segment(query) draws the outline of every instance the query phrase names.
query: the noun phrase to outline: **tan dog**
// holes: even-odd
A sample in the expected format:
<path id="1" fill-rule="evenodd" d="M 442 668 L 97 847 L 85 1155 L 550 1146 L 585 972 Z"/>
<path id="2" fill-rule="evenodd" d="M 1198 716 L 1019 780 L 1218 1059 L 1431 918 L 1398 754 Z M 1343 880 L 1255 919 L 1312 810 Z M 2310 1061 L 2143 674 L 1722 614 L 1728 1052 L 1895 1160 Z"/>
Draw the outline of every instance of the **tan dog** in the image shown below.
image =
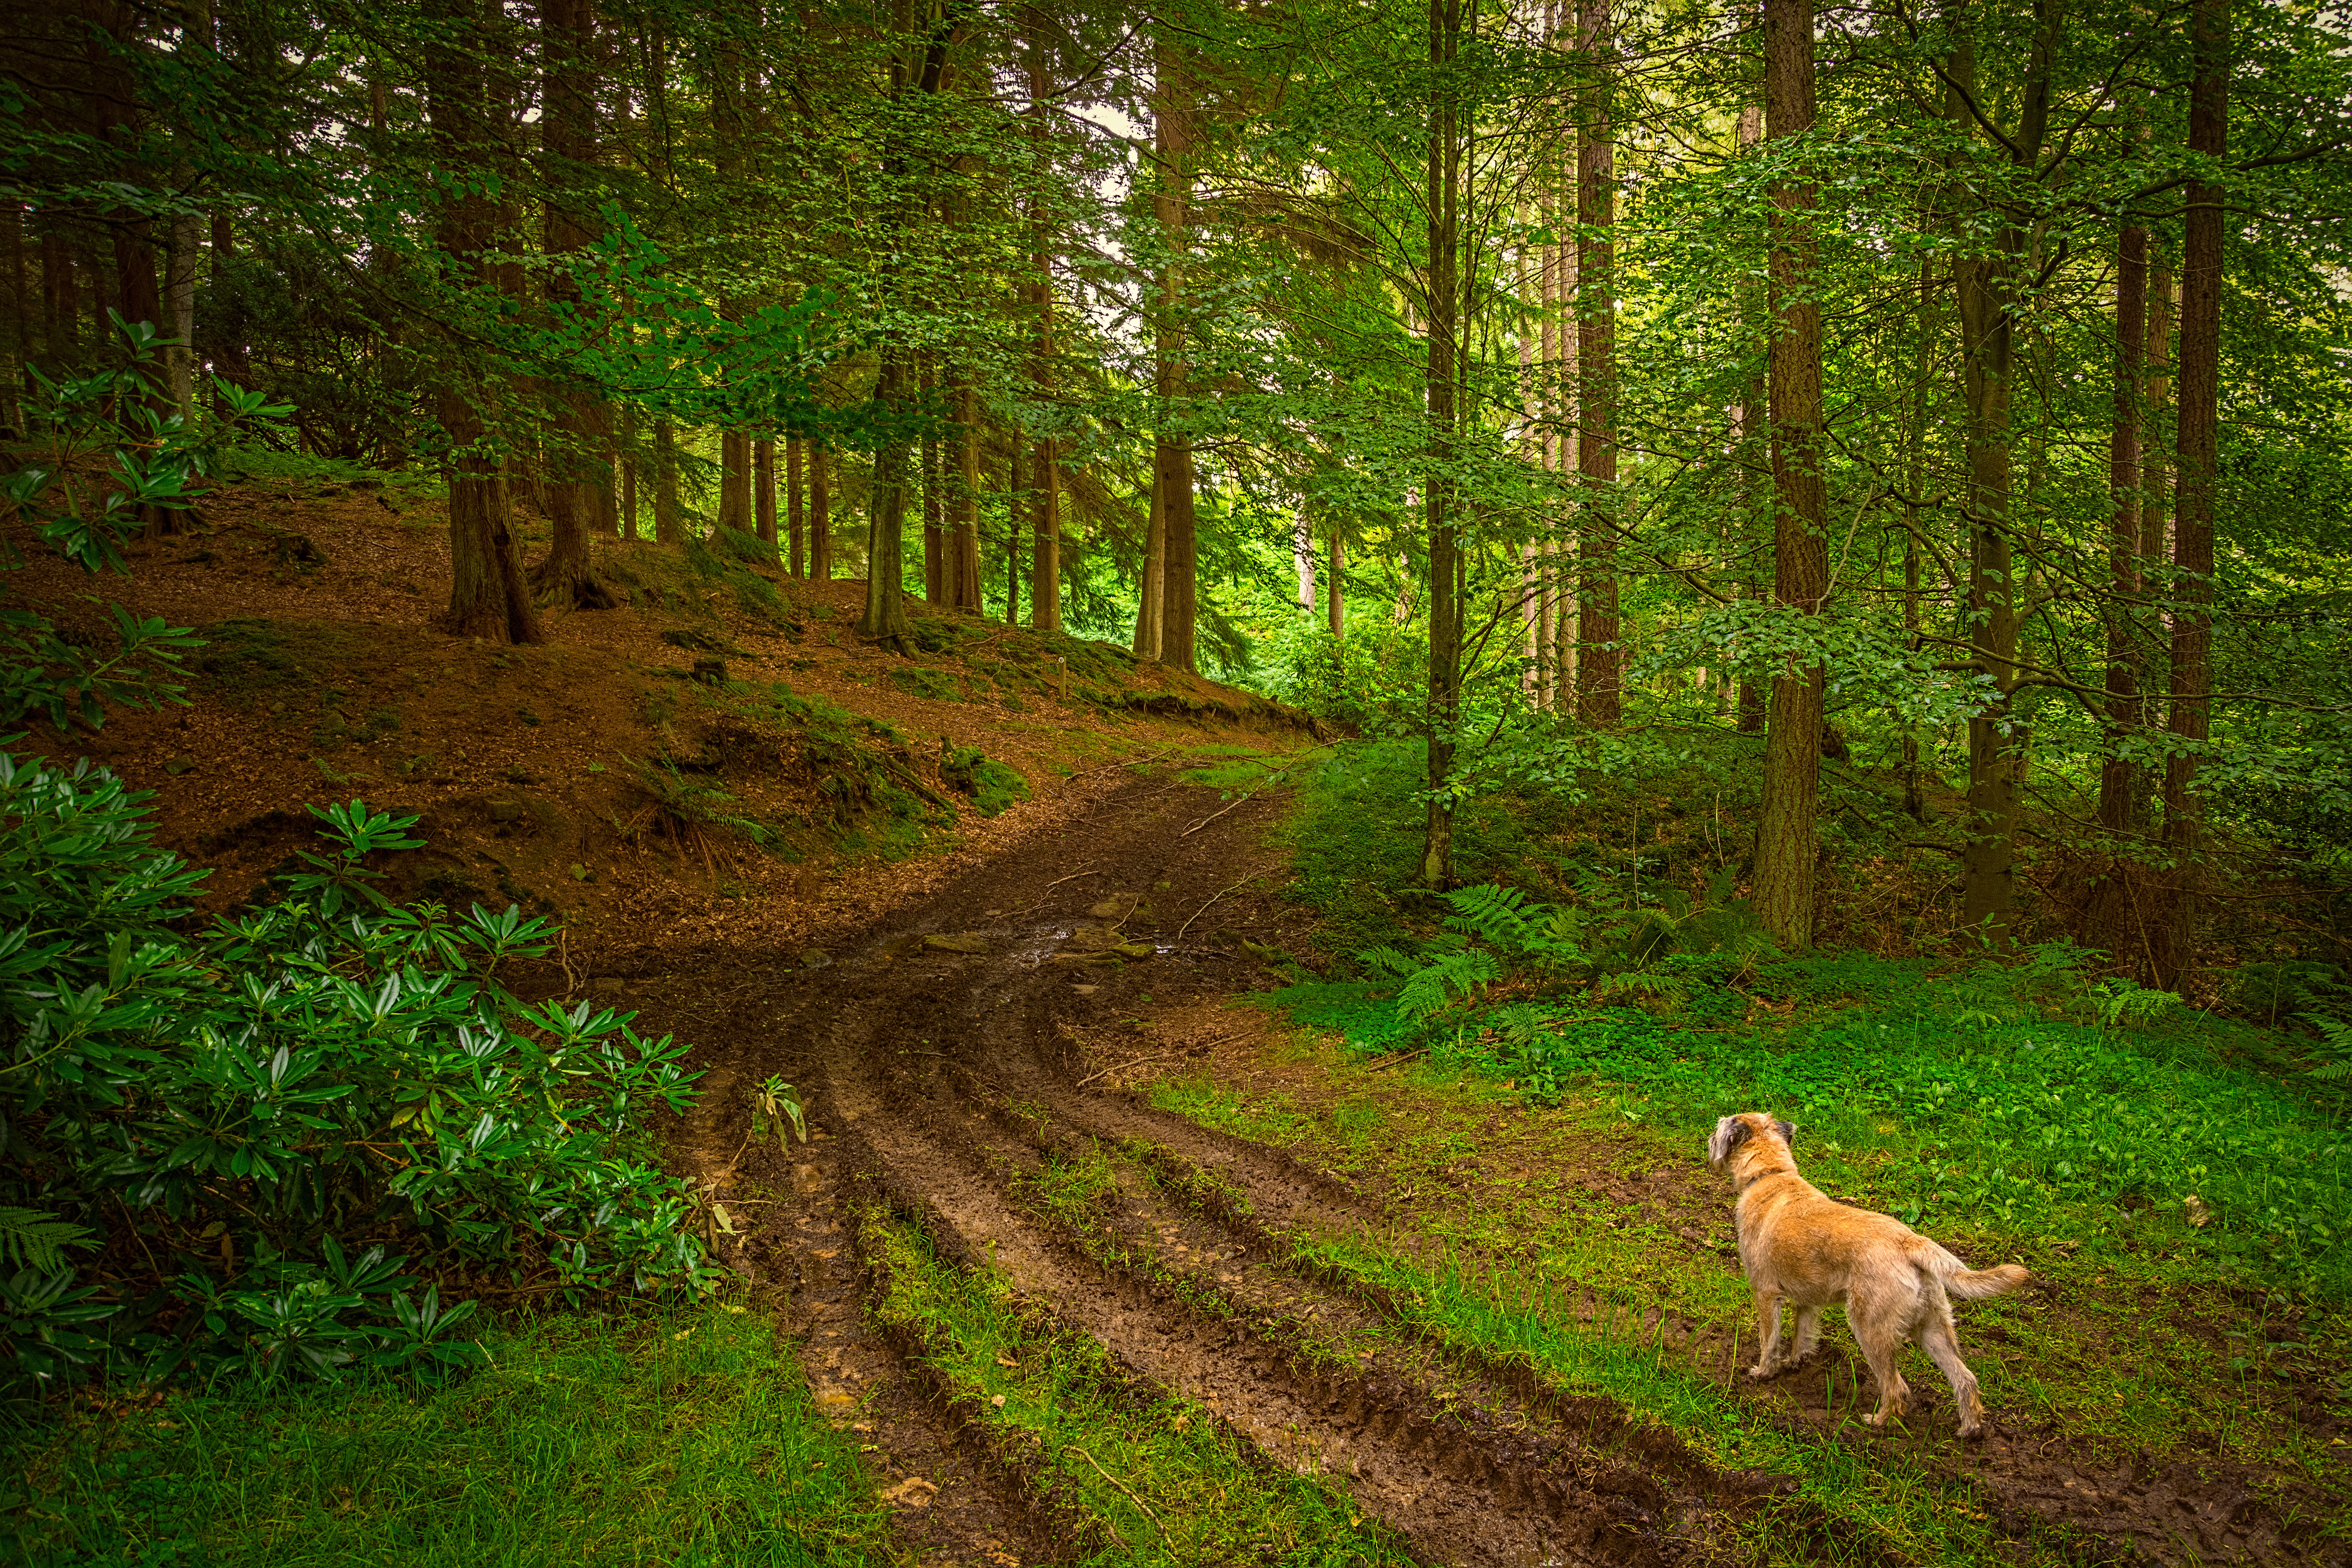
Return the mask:
<path id="1" fill-rule="evenodd" d="M 1757 1111 L 1721 1118 L 1708 1143 L 1709 1163 L 1732 1174 L 1738 1193 L 1737 1230 L 1743 1268 L 1755 1296 L 1763 1345 L 1749 1377 L 1767 1379 L 1802 1362 L 1817 1346 L 1822 1307 L 1840 1302 L 1880 1388 L 1881 1405 L 1864 1422 L 1876 1426 L 1902 1415 L 1909 1390 L 1895 1363 L 1905 1342 L 1915 1337 L 1948 1380 L 1958 1405 L 1962 1438 L 1981 1434 L 1984 1414 L 1977 1379 L 1961 1358 L 1948 1298 L 1979 1299 L 2008 1294 L 2027 1280 L 2028 1270 L 2013 1263 L 1974 1272 L 1948 1251 L 1894 1218 L 1832 1201 L 1798 1174 L 1790 1150 L 1794 1126 Z M 1784 1352 L 1780 1307 L 1784 1297 L 1795 1310 L 1795 1349 Z"/>

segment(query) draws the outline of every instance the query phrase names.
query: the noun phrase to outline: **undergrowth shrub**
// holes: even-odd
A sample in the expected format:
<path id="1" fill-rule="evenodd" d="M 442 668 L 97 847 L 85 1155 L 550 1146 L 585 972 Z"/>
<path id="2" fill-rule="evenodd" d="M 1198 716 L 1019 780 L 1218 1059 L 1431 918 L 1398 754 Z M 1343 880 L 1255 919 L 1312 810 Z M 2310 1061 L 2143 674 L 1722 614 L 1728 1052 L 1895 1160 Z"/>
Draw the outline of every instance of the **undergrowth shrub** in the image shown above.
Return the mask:
<path id="1" fill-rule="evenodd" d="M 280 901 L 203 921 L 184 903 L 205 874 L 150 846 L 142 797 L 85 762 L 67 770 L 0 755 L 0 1206 L 47 1226 L 51 1248 L 0 1280 L 0 1383 L 17 1394 L 110 1368 L 155 1376 L 184 1365 L 274 1379 L 359 1365 L 436 1377 L 476 1358 L 456 1331 L 472 1309 L 400 1272 L 411 1255 L 445 1278 L 581 1293 L 665 1290 L 708 1282 L 688 1189 L 645 1156 L 640 1122 L 653 1106 L 682 1111 L 693 1099 L 682 1044 L 638 1037 L 626 1016 L 592 1005 L 523 1004 L 495 982 L 502 960 L 546 952 L 550 928 L 518 912 L 394 907 L 373 888 L 369 854 L 415 846 L 408 819 L 371 812 L 362 802 L 320 810 L 325 853 L 304 852 Z"/>

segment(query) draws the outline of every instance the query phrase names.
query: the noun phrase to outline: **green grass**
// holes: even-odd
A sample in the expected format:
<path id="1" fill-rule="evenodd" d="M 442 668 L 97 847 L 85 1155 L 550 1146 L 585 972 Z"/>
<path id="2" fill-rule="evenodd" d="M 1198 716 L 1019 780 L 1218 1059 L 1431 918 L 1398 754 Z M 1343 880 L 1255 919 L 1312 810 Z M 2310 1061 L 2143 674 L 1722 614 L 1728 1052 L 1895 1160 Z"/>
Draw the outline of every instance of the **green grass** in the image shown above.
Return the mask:
<path id="1" fill-rule="evenodd" d="M 1409 1553 L 1343 1497 L 1313 1481 L 1268 1471 L 1202 1407 L 1136 1384 L 1119 1372 L 1099 1343 L 1037 1317 L 995 1273 L 952 1268 L 913 1228 L 877 1210 L 861 1220 L 861 1244 L 884 1281 L 877 1315 L 913 1345 L 960 1413 L 979 1425 L 1008 1462 L 1029 1472 L 1034 1486 L 1068 1512 L 1099 1524 L 1069 1541 L 1073 1561 L 1091 1565 L 1260 1563 L 1314 1568 L 1410 1563 Z M 1084 1205 L 1083 1190 L 1061 1197 Z"/>
<path id="2" fill-rule="evenodd" d="M 415 1565 L 602 1563 L 866 1564 L 898 1561 L 856 1441 L 816 1415 L 793 1356 L 764 1316 L 732 1305 L 714 1305 L 624 1321 L 551 1316 L 491 1342 L 492 1367 L 446 1391 L 423 1395 L 386 1386 L 326 1387 L 275 1395 L 228 1392 L 184 1395 L 151 1409 L 130 1405 L 16 1436 L 0 1469 L 24 1473 L 0 1518 L 0 1552 L 37 1564 Z"/>

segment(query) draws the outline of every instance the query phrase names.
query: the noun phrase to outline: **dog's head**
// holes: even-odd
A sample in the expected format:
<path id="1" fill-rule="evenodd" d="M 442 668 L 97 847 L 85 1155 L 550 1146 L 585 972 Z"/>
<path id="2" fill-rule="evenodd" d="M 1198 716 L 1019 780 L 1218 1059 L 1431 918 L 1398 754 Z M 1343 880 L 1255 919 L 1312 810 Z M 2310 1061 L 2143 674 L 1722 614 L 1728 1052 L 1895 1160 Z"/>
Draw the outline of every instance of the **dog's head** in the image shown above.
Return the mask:
<path id="1" fill-rule="evenodd" d="M 1709 1140 L 1708 1159 L 1711 1165 L 1719 1170 L 1724 1168 L 1741 1146 L 1755 1139 L 1776 1140 L 1784 1149 L 1791 1143 L 1796 1130 L 1792 1123 L 1751 1111 L 1724 1117 L 1719 1120 Z"/>

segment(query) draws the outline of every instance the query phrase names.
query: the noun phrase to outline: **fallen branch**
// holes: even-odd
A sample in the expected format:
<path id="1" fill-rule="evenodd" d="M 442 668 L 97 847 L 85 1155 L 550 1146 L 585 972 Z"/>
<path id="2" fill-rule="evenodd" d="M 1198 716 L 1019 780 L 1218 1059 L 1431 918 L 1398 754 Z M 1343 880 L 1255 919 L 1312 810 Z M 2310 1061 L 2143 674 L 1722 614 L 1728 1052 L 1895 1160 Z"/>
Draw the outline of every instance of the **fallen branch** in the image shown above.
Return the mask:
<path id="1" fill-rule="evenodd" d="M 1108 1471 L 1087 1450 L 1076 1445 L 1066 1445 L 1066 1451 L 1076 1452 L 1097 1469 L 1097 1473 L 1124 1493 L 1164 1535 L 1167 1528 L 1137 1494 Z"/>
<path id="2" fill-rule="evenodd" d="M 1181 942 L 1185 933 L 1195 921 L 1218 900 L 1259 877 L 1268 874 L 1276 868 L 1271 866 L 1253 872 L 1233 885 L 1215 893 L 1198 909 L 1175 933 L 1174 942 Z"/>

